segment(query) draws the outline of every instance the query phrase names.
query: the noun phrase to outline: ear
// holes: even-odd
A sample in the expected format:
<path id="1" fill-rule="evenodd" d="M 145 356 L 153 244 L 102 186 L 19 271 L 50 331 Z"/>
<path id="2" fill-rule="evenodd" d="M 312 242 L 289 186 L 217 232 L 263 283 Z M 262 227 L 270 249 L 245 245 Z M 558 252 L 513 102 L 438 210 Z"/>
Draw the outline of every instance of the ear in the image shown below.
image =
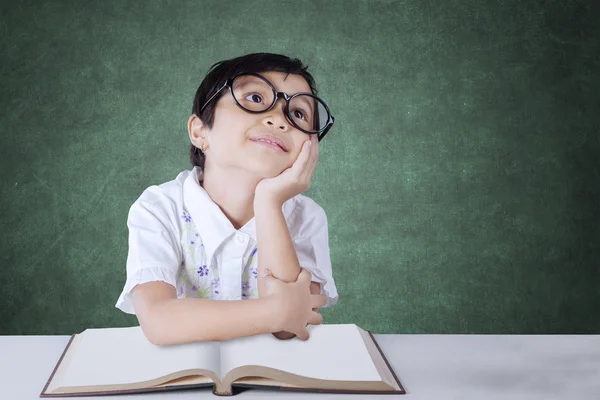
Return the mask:
<path id="1" fill-rule="evenodd" d="M 193 113 L 188 120 L 188 132 L 190 140 L 193 145 L 199 149 L 202 145 L 202 143 L 206 140 L 206 136 L 207 128 L 201 120 Z"/>

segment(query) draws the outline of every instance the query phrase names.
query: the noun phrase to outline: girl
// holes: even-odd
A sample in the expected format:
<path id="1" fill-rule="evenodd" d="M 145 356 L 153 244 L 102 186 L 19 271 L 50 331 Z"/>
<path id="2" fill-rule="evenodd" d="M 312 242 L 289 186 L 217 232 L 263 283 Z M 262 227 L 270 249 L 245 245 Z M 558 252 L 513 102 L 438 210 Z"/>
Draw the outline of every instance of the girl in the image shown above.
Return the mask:
<path id="1" fill-rule="evenodd" d="M 300 60 L 269 53 L 254 53 L 214 64 L 196 92 L 192 112 L 187 125 L 191 145 L 190 154 L 192 170 L 181 171 L 173 181 L 148 187 L 132 205 L 128 213 L 129 245 L 126 269 L 127 279 L 116 306 L 124 312 L 136 315 L 144 333 L 150 342 L 159 345 L 174 344 L 205 340 L 223 340 L 271 332 L 280 339 L 308 339 L 307 325 L 323 323 L 317 308 L 336 304 L 339 298 L 332 274 L 329 251 L 327 218 L 322 208 L 311 199 L 301 194 L 309 185 L 319 156 L 319 143 L 333 124 L 334 119 L 324 101 L 317 97 L 314 80 Z"/>

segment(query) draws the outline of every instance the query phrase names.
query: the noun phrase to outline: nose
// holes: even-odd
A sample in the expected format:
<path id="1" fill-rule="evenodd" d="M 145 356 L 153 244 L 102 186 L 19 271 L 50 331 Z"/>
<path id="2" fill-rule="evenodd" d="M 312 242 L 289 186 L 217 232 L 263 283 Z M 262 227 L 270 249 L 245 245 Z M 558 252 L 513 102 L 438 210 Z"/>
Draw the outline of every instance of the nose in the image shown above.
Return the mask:
<path id="1" fill-rule="evenodd" d="M 282 92 L 278 92 L 276 96 L 277 96 L 274 108 L 280 108 L 283 113 L 285 112 L 285 108 L 290 98 L 287 94 Z"/>
<path id="2" fill-rule="evenodd" d="M 274 107 L 270 110 L 270 114 L 268 118 L 266 118 L 267 124 L 272 125 L 277 125 L 278 128 L 285 130 L 289 127 L 291 127 L 288 122 L 285 113 L 286 100 L 282 97 L 278 97 L 275 102 Z"/>

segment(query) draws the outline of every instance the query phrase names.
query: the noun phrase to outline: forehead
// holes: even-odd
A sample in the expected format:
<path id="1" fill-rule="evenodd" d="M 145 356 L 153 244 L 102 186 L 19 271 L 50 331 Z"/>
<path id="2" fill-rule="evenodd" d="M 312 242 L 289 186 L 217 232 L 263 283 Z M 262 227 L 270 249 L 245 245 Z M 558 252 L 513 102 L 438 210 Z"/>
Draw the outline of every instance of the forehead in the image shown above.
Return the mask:
<path id="1" fill-rule="evenodd" d="M 311 93 L 311 90 L 306 80 L 301 75 L 293 74 L 289 74 L 281 72 L 273 71 L 267 72 L 260 72 L 259 74 L 268 79 L 275 87 L 277 91 L 286 93 L 289 95 L 300 92 L 306 92 Z"/>

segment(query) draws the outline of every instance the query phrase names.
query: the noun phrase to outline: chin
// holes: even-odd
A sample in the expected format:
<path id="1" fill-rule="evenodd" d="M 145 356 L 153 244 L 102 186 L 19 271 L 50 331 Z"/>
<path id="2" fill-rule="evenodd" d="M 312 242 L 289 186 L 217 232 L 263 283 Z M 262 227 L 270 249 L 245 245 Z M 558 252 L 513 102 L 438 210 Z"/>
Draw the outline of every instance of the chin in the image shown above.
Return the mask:
<path id="1" fill-rule="evenodd" d="M 254 160 L 245 165 L 245 168 L 258 177 L 262 179 L 275 177 L 282 173 L 285 169 L 275 163 L 271 163 L 271 165 L 263 159 L 261 160 Z"/>

